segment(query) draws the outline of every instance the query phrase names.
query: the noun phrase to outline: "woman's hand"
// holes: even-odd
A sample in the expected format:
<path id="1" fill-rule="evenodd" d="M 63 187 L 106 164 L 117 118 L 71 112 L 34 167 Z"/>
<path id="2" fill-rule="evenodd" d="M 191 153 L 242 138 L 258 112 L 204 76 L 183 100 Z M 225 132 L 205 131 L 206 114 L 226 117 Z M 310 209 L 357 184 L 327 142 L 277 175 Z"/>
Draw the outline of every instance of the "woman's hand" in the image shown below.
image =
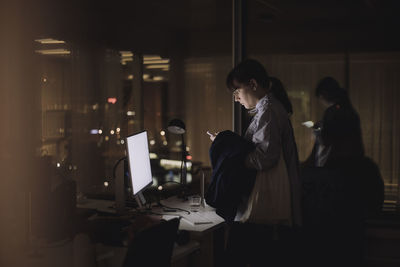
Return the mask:
<path id="1" fill-rule="evenodd" d="M 207 132 L 208 136 L 209 135 L 211 141 L 215 141 L 214 140 L 218 134 L 220 132 L 216 132 L 213 134 L 208 131 Z"/>

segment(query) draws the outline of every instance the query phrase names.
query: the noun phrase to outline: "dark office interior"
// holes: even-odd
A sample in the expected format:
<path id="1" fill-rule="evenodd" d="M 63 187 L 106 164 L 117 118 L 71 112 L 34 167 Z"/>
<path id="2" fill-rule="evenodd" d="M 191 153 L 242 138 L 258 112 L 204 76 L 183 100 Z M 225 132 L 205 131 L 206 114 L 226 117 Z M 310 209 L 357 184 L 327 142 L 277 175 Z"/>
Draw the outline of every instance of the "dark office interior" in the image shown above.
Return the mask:
<path id="1" fill-rule="evenodd" d="M 0 4 L 0 118 L 2 129 L 0 136 L 1 185 L 0 190 L 0 266 L 121 266 L 121 249 L 110 254 L 106 246 L 96 244 L 93 250 L 76 244 L 79 221 L 87 214 L 78 207 L 88 199 L 115 200 L 117 187 L 115 176 L 115 163 L 125 155 L 125 137 L 144 130 L 148 133 L 153 185 L 146 190 L 149 199 L 176 195 L 183 149 L 188 163 L 187 183 L 192 193 L 198 194 L 201 176 L 205 174 L 205 186 L 209 184 L 212 171 L 209 156 L 210 140 L 206 131 L 218 132 L 229 129 L 241 133 L 246 126 L 247 114 L 234 101 L 225 84 L 226 76 L 232 67 L 246 57 L 261 61 L 270 75 L 277 77 L 283 82 L 293 106 L 292 122 L 300 161 L 304 161 L 311 152 L 314 142 L 312 130 L 302 124 L 307 121 L 319 121 L 323 111 L 314 93 L 318 80 L 326 76 L 333 76 L 348 92 L 354 107 L 360 115 L 365 154 L 377 164 L 384 183 L 384 204 L 379 214 L 365 221 L 365 245 L 363 249 L 365 266 L 400 267 L 400 192 L 399 187 L 400 171 L 400 109 L 397 105 L 400 101 L 400 3 L 395 0 L 304 0 L 198 0 L 98 1 L 2 0 Z M 202 236 L 190 235 L 197 243 L 180 257 L 172 260 L 172 266 L 224 266 L 217 254 L 215 232 Z M 168 125 L 173 118 L 185 122 L 184 144 L 180 136 L 167 131 Z M 91 254 L 94 261 L 79 261 L 77 255 Z M 174 244 L 183 250 L 191 242 L 179 240 L 182 245 Z M 218 239 L 224 234 L 219 230 Z"/>

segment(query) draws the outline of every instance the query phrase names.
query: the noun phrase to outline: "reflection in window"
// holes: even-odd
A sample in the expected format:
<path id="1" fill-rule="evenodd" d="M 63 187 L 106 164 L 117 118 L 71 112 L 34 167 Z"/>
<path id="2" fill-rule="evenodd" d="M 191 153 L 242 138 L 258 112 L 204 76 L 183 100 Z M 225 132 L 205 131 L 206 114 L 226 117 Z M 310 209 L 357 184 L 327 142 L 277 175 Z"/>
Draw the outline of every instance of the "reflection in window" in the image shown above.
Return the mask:
<path id="1" fill-rule="evenodd" d="M 155 186 L 171 181 L 179 181 L 179 172 L 181 161 L 181 137 L 170 134 L 166 129 L 169 119 L 176 116 L 168 106 L 169 88 L 170 59 L 156 55 L 142 55 L 129 51 L 117 51 L 94 46 L 90 47 L 54 39 L 36 39 L 37 47 L 35 51 L 39 58 L 41 75 L 42 135 L 41 154 L 49 157 L 62 175 L 77 181 L 78 191 L 87 194 L 114 194 L 113 168 L 115 163 L 125 155 L 125 137 L 145 129 L 148 131 L 152 165 L 155 178 Z M 188 181 L 190 182 L 192 178 L 189 172 Z M 165 160 L 169 160 L 170 164 L 165 165 Z"/>

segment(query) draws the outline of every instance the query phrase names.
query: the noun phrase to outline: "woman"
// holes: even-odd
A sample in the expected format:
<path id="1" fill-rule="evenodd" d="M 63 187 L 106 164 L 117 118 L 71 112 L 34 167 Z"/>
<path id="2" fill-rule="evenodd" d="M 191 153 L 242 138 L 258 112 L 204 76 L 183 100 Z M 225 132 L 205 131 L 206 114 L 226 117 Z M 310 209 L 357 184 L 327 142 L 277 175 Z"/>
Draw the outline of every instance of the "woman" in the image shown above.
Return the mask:
<path id="1" fill-rule="evenodd" d="M 249 263 L 253 265 L 263 265 L 267 262 L 279 261 L 281 265 L 287 257 L 279 258 L 289 247 L 283 245 L 295 226 L 301 226 L 300 197 L 300 184 L 298 170 L 298 155 L 292 127 L 289 118 L 289 112 L 276 98 L 273 93 L 274 86 L 264 67 L 256 60 L 248 59 L 237 65 L 227 76 L 227 86 L 233 92 L 234 100 L 250 111 L 254 116 L 245 133 L 244 138 L 254 143 L 255 149 L 246 156 L 245 163 L 248 168 L 257 170 L 256 180 L 252 191 L 249 197 L 242 200 L 235 217 L 235 222 L 230 229 L 228 244 L 228 260 L 235 266 L 244 266 Z M 212 135 L 211 140 L 216 137 Z"/>
<path id="2" fill-rule="evenodd" d="M 310 240 L 311 250 L 318 256 L 313 258 L 315 265 L 319 265 L 327 258 L 332 258 L 328 266 L 362 266 L 365 233 L 364 222 L 365 218 L 379 214 L 384 197 L 383 184 L 378 166 L 370 159 L 364 156 L 364 149 L 359 115 L 353 107 L 346 90 L 333 78 L 328 76 L 320 80 L 315 90 L 315 94 L 319 101 L 325 108 L 324 114 L 315 131 L 316 140 L 311 155 L 303 164 L 302 175 L 307 188 L 304 193 L 304 227 Z"/>
<path id="3" fill-rule="evenodd" d="M 305 161 L 304 166 L 323 167 L 336 167 L 355 159 L 363 158 L 364 154 L 364 148 L 362 138 L 361 128 L 359 115 L 353 107 L 349 98 L 346 90 L 340 87 L 339 83 L 333 77 L 325 77 L 319 81 L 315 91 L 316 96 L 321 104 L 326 108 L 324 112 L 322 120 L 318 124 L 318 128 L 315 132 L 316 136 L 316 141 L 312 152 L 309 158 Z"/>

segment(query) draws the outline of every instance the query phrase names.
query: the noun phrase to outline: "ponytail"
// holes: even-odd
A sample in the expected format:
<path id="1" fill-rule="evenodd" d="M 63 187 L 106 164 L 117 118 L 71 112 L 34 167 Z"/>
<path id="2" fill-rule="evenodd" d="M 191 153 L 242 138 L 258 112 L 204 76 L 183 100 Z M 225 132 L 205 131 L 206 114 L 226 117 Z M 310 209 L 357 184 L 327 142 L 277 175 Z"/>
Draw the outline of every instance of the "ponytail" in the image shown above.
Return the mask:
<path id="1" fill-rule="evenodd" d="M 283 106 L 289 115 L 293 115 L 293 108 L 287 93 L 281 81 L 275 77 L 270 77 L 270 90 L 274 96 Z"/>

